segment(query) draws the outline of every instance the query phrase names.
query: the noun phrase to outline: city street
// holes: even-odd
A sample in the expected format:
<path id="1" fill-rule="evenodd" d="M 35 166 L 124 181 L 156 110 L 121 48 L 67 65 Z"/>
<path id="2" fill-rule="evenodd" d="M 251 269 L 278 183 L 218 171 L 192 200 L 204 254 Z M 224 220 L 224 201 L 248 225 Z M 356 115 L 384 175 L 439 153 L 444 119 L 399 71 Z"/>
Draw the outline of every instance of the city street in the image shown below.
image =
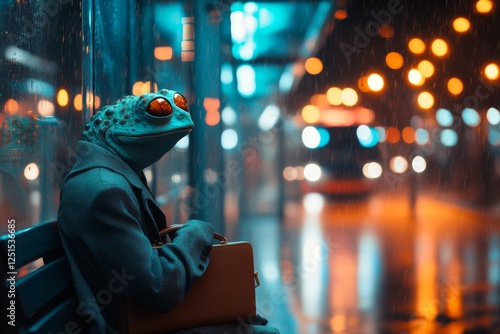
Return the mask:
<path id="1" fill-rule="evenodd" d="M 254 217 L 241 223 L 240 239 L 251 241 L 254 247 L 256 267 L 260 274 L 261 287 L 257 288 L 257 307 L 259 312 L 284 333 L 472 333 L 500 333 L 500 216 L 497 208 L 482 210 L 464 207 L 437 194 L 419 194 L 414 219 L 410 213 L 408 194 L 404 191 L 397 193 L 378 194 L 361 201 L 334 201 L 317 194 L 308 194 L 300 201 L 286 203 L 284 223 L 265 217 Z"/>

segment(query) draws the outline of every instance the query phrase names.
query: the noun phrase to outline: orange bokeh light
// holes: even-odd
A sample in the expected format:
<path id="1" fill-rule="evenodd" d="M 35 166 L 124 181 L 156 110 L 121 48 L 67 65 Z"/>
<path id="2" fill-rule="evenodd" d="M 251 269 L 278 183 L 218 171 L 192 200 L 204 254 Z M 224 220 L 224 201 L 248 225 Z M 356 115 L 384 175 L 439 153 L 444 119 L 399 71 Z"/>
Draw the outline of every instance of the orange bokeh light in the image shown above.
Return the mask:
<path id="1" fill-rule="evenodd" d="M 392 144 L 398 143 L 400 140 L 400 136 L 401 138 L 400 132 L 397 128 L 393 127 L 389 127 L 386 131 L 386 141 Z"/>
<path id="2" fill-rule="evenodd" d="M 402 138 L 405 143 L 410 144 L 414 143 L 415 141 L 415 130 L 411 127 L 405 127 L 402 132 Z"/>

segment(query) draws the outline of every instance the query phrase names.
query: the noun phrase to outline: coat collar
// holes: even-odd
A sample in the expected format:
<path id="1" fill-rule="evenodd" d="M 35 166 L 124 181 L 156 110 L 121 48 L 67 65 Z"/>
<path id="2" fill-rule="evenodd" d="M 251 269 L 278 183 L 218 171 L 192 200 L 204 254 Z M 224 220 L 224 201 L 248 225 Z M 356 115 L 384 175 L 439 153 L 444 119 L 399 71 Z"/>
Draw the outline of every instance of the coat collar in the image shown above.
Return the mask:
<path id="1" fill-rule="evenodd" d="M 69 175 L 75 175 L 94 168 L 105 168 L 121 175 L 135 188 L 142 189 L 148 186 L 142 182 L 140 176 L 142 175 L 142 170 L 136 171 L 125 162 L 121 158 L 104 148 L 92 143 L 84 141 L 79 141 L 77 144 L 77 148 L 78 158 Z"/>

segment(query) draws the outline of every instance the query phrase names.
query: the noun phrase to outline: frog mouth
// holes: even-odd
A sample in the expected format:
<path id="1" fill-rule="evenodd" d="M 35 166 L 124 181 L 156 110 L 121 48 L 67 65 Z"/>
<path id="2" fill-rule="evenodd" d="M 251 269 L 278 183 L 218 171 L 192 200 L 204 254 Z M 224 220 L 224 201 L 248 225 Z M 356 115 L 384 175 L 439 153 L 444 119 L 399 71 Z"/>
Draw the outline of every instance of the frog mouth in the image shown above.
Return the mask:
<path id="1" fill-rule="evenodd" d="M 177 137 L 181 138 L 188 134 L 192 129 L 192 127 L 187 127 L 176 130 L 164 132 L 155 133 L 147 134 L 139 134 L 135 135 L 131 134 L 116 134 L 117 139 L 125 143 L 142 141 L 161 140 L 166 138 Z"/>

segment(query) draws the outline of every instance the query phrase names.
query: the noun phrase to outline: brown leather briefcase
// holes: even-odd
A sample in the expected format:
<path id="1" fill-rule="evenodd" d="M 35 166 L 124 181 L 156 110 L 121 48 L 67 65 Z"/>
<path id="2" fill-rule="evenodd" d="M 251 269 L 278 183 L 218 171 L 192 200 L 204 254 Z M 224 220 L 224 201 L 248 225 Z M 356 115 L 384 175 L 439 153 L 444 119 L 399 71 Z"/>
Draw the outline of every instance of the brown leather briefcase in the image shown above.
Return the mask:
<path id="1" fill-rule="evenodd" d="M 215 233 L 214 237 L 220 240 L 221 244 L 213 245 L 211 253 L 210 262 L 204 275 L 193 285 L 182 303 L 167 313 L 161 313 L 151 310 L 146 306 L 134 301 L 123 301 L 119 307 L 119 327 L 120 333 L 161 333 L 186 328 L 247 320 L 256 314 L 255 289 L 259 284 L 257 274 L 254 270 L 253 251 L 250 242 L 235 242 L 227 243 L 227 239 L 219 234 Z M 162 234 L 173 232 L 172 227 L 162 231 Z"/>

